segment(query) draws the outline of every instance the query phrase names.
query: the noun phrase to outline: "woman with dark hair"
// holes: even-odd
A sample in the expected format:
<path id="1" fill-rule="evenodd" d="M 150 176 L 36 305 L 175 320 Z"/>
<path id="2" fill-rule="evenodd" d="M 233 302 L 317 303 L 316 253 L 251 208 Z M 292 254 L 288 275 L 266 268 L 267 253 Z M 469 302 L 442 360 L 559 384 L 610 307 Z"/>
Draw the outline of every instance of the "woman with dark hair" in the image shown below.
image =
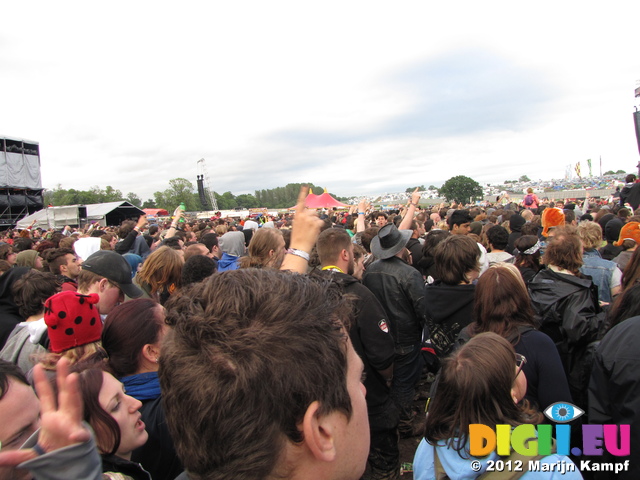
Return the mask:
<path id="1" fill-rule="evenodd" d="M 520 272 L 523 278 L 526 283 L 530 282 L 533 277 L 537 274 L 541 267 L 540 264 L 540 259 L 541 255 L 540 250 L 541 245 L 537 236 L 533 235 L 524 235 L 516 240 L 513 253 L 516 258 L 514 263 Z"/>
<path id="2" fill-rule="evenodd" d="M 600 340 L 603 332 L 605 314 L 601 310 L 598 300 L 597 289 L 591 280 L 580 273 L 580 268 L 583 264 L 582 253 L 582 243 L 574 228 L 563 227 L 557 229 L 544 254 L 543 261 L 547 267 L 539 272 L 527 285 L 540 330 L 550 336 L 556 345 L 565 369 L 574 403 L 584 410 L 588 407 L 586 395 L 590 368 L 589 360 L 593 342 Z"/>
<path id="3" fill-rule="evenodd" d="M 499 460 L 508 461 L 510 457 L 499 457 L 495 451 L 483 457 L 472 457 L 469 452 L 469 426 L 473 424 L 485 424 L 495 431 L 496 425 L 510 425 L 514 427 L 524 424 L 536 424 L 541 422 L 542 414 L 530 408 L 526 400 L 519 405 L 527 385 L 522 370 L 529 359 L 515 352 L 512 345 L 504 338 L 494 333 L 488 332 L 476 336 L 444 361 L 436 392 L 428 408 L 424 438 L 419 445 L 414 458 L 414 479 L 419 480 L 449 478 L 473 479 L 485 473 L 490 463 Z M 568 458 L 554 453 L 540 459 L 540 464 L 572 463 Z M 530 476 L 527 462 L 523 462 L 524 473 L 521 478 L 556 478 L 557 474 L 551 471 L 547 474 L 536 472 Z M 583 478 L 576 467 L 575 472 L 567 471 L 563 478 Z"/>
<path id="4" fill-rule="evenodd" d="M 620 295 L 616 299 L 607 316 L 607 331 L 614 327 L 623 321 L 629 318 L 640 315 L 640 284 L 636 283 L 631 285 Z"/>
<path id="5" fill-rule="evenodd" d="M 165 323 L 165 308 L 152 299 L 135 299 L 118 306 L 107 316 L 102 335 L 102 344 L 109 357 L 108 362 L 110 369 L 123 384 L 127 394 L 142 402 L 140 410 L 149 435 L 149 440 L 142 446 L 134 451 L 131 457 L 133 461 L 141 463 L 155 480 L 163 479 L 172 480 L 182 472 L 182 466 L 177 457 L 167 426 L 161 402 L 161 395 L 158 374 L 158 362 L 161 352 L 161 342 L 169 328 Z"/>
<path id="6" fill-rule="evenodd" d="M 428 283 L 432 283 L 436 278 L 434 254 L 435 247 L 443 240 L 451 234 L 447 231 L 443 230 L 433 230 L 427 234 L 422 250 L 422 256 L 417 265 L 418 268 Z M 429 277 L 431 277 L 431 281 L 429 281 Z"/>
<path id="7" fill-rule="evenodd" d="M 438 244 L 434 253 L 434 258 L 437 281 L 427 286 L 425 292 L 426 316 L 430 339 L 439 357 L 443 357 L 450 353 L 454 346 L 455 341 L 460 331 L 472 321 L 473 300 L 475 288 L 475 282 L 479 275 L 480 269 L 480 250 L 477 243 L 466 235 L 451 235 Z"/>
<path id="8" fill-rule="evenodd" d="M 528 360 L 523 370 L 527 380 L 527 389 L 526 398 L 542 411 L 555 402 L 571 402 L 571 396 L 566 376 L 557 350 L 552 340 L 545 334 L 535 329 L 534 316 L 526 286 L 517 268 L 509 263 L 492 265 L 477 282 L 475 291 L 474 308 L 474 322 L 461 333 L 460 338 L 464 340 L 484 332 L 493 332 L 507 339 L 514 347 L 517 353 L 524 355 Z"/>
<path id="9" fill-rule="evenodd" d="M 78 374 L 78 383 L 83 402 L 84 420 L 91 426 L 95 433 L 97 446 L 102 458 L 103 480 L 151 480 L 149 473 L 138 463 L 131 461 L 132 452 L 146 443 L 148 436 L 139 411 L 141 402 L 130 396 L 125 394 L 123 385 L 113 376 L 94 364 L 93 366 L 87 365 L 78 365 L 75 370 Z"/>

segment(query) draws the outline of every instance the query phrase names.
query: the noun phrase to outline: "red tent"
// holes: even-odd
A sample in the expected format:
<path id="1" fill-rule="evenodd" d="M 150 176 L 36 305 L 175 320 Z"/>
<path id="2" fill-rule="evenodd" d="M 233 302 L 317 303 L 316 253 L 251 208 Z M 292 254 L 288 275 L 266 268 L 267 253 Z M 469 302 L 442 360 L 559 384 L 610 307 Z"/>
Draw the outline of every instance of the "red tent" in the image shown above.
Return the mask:
<path id="1" fill-rule="evenodd" d="M 316 195 L 311 193 L 306 197 L 305 202 L 306 206 L 310 208 L 321 208 L 344 207 L 349 207 L 349 205 L 344 204 L 338 201 L 329 194 L 325 188 L 324 193 L 320 195 Z"/>
<path id="2" fill-rule="evenodd" d="M 166 216 L 170 214 L 164 209 L 154 209 L 148 208 L 143 210 L 145 214 L 145 215 L 156 216 Z"/>

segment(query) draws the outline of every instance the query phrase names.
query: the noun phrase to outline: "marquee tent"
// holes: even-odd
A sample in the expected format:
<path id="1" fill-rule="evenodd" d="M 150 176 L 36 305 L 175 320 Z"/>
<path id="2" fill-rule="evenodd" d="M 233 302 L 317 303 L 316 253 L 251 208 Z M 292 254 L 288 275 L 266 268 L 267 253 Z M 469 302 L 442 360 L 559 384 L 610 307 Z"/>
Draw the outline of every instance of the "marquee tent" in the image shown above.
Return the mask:
<path id="1" fill-rule="evenodd" d="M 323 195 L 316 195 L 311 193 L 306 197 L 305 202 L 306 206 L 310 208 L 322 208 L 345 207 L 349 207 L 349 205 L 344 204 L 338 201 L 329 194 L 325 188 Z"/>

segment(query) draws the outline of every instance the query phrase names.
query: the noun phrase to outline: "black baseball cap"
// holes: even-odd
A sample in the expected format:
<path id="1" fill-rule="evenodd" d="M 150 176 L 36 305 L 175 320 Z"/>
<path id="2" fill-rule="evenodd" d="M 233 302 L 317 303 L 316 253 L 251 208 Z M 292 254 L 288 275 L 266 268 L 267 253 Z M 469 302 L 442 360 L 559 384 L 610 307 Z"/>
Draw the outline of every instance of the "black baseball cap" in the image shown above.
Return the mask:
<path id="1" fill-rule="evenodd" d="M 82 269 L 106 278 L 110 281 L 117 284 L 126 296 L 133 298 L 140 298 L 144 293 L 137 286 L 132 283 L 132 273 L 130 265 L 120 254 L 110 250 L 101 250 L 89 256 L 82 264 Z"/>

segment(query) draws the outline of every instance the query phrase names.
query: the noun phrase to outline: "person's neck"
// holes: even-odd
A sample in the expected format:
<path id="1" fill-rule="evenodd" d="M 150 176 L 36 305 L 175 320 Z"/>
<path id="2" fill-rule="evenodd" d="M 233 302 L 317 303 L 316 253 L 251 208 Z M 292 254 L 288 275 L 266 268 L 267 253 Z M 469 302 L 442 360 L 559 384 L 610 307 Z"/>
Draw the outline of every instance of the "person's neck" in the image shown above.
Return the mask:
<path id="1" fill-rule="evenodd" d="M 32 322 L 37 321 L 43 318 L 44 314 L 44 311 L 37 314 L 33 315 L 32 315 L 25 320 L 25 322 Z"/>
<path id="2" fill-rule="evenodd" d="M 347 265 L 341 264 L 344 262 L 329 262 L 321 265 L 321 269 L 324 270 L 336 269 L 340 271 L 342 273 L 346 273 L 347 269 Z"/>
<path id="3" fill-rule="evenodd" d="M 131 461 L 132 453 L 132 452 L 125 453 L 123 454 L 116 452 L 115 456 L 116 456 L 125 460 L 130 461 Z"/>
<path id="4" fill-rule="evenodd" d="M 158 372 L 159 368 L 159 364 L 145 360 L 144 360 L 137 371 L 134 374 L 134 375 L 153 372 Z"/>

